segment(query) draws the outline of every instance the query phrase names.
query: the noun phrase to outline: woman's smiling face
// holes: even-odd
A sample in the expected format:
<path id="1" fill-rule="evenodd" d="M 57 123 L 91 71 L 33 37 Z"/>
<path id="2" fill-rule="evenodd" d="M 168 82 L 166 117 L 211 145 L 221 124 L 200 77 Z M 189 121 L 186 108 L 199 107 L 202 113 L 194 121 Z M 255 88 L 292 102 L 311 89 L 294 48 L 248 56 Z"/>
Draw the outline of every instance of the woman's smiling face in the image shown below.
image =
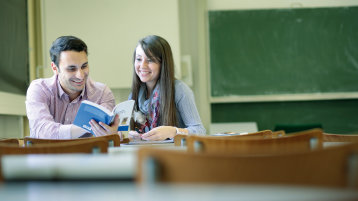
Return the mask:
<path id="1" fill-rule="evenodd" d="M 136 49 L 135 59 L 134 68 L 135 66 L 135 71 L 137 75 L 143 83 L 146 83 L 147 87 L 151 88 L 152 89 L 156 84 L 160 74 L 160 69 L 161 65 L 158 61 L 150 59 L 145 53 L 141 45 L 138 45 Z"/>

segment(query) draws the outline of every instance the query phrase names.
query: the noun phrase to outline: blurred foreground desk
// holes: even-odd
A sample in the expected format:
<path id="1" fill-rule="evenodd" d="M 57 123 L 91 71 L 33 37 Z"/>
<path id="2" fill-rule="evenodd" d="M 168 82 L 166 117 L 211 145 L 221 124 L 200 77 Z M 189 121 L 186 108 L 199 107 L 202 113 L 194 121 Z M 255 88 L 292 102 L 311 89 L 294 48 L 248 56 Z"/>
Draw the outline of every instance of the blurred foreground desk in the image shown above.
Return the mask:
<path id="1" fill-rule="evenodd" d="M 245 201 L 269 201 L 273 200 L 278 201 L 309 201 L 358 200 L 358 193 L 352 191 L 336 189 L 308 188 L 280 186 L 240 185 L 182 185 L 163 184 L 159 185 L 143 186 L 136 185 L 132 182 L 105 182 L 100 182 L 13 182 L 0 184 L 0 200 L 5 201 L 17 200 L 26 201 L 55 201 L 59 200 L 74 201 L 84 200 L 85 201 L 97 201 L 101 200 L 112 201 L 116 200 L 135 201 L 145 200 L 146 201 L 177 201 L 181 200 L 210 201 L 232 201 L 236 200 Z"/>
<path id="2" fill-rule="evenodd" d="M 91 180 L 95 179 L 112 180 L 132 180 L 135 178 L 137 162 L 137 150 L 144 146 L 132 145 L 122 145 L 119 147 L 110 147 L 107 154 L 49 154 L 17 155 L 5 155 L 1 157 L 2 171 L 4 179 L 8 181 L 11 180 Z M 173 143 L 169 144 L 163 145 L 146 145 L 166 149 L 174 149 L 183 150 L 183 147 L 175 147 Z"/>
<path id="3" fill-rule="evenodd" d="M 109 155 L 105 154 L 96 154 L 92 155 L 84 154 L 57 154 L 35 155 L 12 155 L 2 157 L 2 170 L 4 179 L 7 180 L 60 180 L 64 179 L 75 180 L 80 180 L 84 179 L 88 180 L 99 179 L 125 179 L 125 180 L 134 178 L 135 172 L 136 160 L 135 153 L 126 153 L 124 154 Z"/>

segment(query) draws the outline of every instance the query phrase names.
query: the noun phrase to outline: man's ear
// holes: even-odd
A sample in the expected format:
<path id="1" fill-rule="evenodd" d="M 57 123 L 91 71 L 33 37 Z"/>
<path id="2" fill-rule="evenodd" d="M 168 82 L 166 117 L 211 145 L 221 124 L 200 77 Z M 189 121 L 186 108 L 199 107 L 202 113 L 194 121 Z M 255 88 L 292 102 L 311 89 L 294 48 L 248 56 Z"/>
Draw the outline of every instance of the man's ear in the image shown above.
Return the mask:
<path id="1" fill-rule="evenodd" d="M 54 73 L 54 74 L 58 74 L 59 73 L 59 69 L 54 62 L 51 62 L 51 67 Z"/>

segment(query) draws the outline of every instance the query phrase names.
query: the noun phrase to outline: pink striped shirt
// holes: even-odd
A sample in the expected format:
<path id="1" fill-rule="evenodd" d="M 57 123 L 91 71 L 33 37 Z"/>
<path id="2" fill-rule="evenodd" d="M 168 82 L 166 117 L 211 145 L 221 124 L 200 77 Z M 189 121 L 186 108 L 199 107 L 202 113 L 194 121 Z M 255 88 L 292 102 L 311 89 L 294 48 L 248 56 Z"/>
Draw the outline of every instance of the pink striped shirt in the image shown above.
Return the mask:
<path id="1" fill-rule="evenodd" d="M 88 100 L 94 102 L 112 110 L 115 104 L 115 99 L 110 89 L 104 83 L 95 82 L 88 78 L 84 89 L 80 95 L 71 102 L 68 95 L 63 90 L 59 83 L 58 76 L 54 75 L 52 78 L 39 79 L 32 81 L 27 91 L 26 100 L 26 106 L 27 116 L 29 120 L 30 132 L 30 137 L 52 139 L 70 139 L 71 135 L 70 131 L 71 125 L 74 120 L 81 102 L 84 100 Z"/>

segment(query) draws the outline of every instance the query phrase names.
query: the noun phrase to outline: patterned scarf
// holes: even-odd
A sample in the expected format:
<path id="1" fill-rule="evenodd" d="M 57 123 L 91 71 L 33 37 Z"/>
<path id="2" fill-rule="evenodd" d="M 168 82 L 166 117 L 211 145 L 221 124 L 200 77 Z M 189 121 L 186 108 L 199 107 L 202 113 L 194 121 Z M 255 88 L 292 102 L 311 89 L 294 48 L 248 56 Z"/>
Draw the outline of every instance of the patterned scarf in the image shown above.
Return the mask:
<path id="1" fill-rule="evenodd" d="M 145 121 L 144 123 L 140 123 L 136 122 L 135 129 L 138 133 L 145 133 L 158 126 L 159 119 L 160 99 L 160 91 L 159 82 L 158 82 L 149 99 L 145 99 L 147 91 L 145 85 L 142 85 L 139 91 L 138 98 L 138 103 L 140 112 L 145 116 Z"/>

